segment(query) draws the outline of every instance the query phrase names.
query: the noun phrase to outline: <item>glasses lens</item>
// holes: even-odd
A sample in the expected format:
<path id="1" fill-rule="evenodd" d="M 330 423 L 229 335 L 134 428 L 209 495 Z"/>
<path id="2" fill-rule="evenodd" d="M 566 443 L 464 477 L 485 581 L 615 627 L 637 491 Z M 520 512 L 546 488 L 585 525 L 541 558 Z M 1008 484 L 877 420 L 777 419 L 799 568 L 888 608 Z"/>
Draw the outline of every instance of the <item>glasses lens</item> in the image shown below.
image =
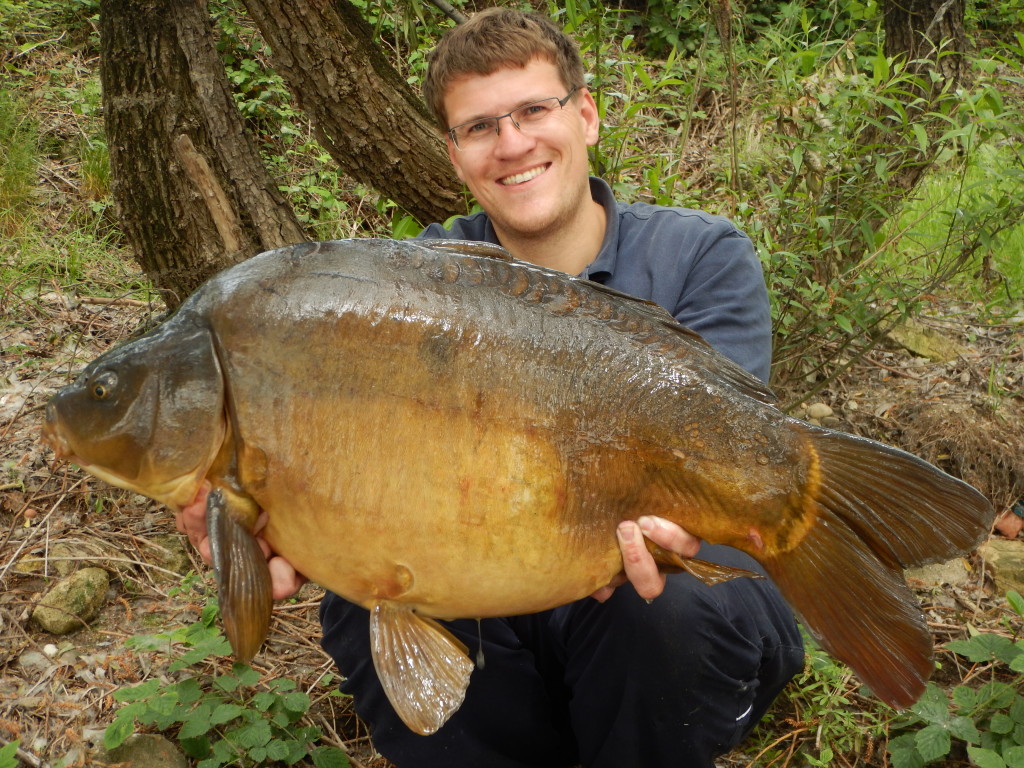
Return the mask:
<path id="1" fill-rule="evenodd" d="M 559 100 L 553 97 L 547 99 L 532 103 L 514 111 L 511 116 L 515 123 L 522 128 L 540 123 L 547 117 L 551 115 L 559 106 Z"/>
<path id="2" fill-rule="evenodd" d="M 462 147 L 493 138 L 497 131 L 497 118 L 486 118 L 456 126 L 452 130 L 455 141 L 458 146 Z"/>
<path id="3" fill-rule="evenodd" d="M 518 130 L 528 132 L 538 127 L 552 114 L 564 105 L 577 89 L 573 88 L 564 99 L 552 97 L 528 104 L 504 115 L 472 121 L 455 126 L 449 130 L 455 145 L 460 149 L 488 145 L 496 139 L 500 129 L 500 121 L 507 116 Z"/>

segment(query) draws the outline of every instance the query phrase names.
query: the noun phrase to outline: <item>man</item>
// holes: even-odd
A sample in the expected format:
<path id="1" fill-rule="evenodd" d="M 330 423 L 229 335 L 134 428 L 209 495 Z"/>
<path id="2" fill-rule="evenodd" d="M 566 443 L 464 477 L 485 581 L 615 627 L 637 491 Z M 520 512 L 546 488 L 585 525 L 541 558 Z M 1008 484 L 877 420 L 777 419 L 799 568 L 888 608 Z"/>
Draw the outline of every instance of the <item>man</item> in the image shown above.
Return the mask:
<path id="1" fill-rule="evenodd" d="M 424 766 L 507 768 L 576 765 L 711 768 L 714 757 L 736 746 L 803 662 L 801 640 L 789 610 L 769 580 L 736 579 L 710 588 L 687 574 L 660 576 L 642 540 L 645 535 L 670 550 L 723 564 L 762 571 L 752 559 L 734 549 L 704 545 L 670 522 L 644 516 L 618 526 L 625 573 L 634 588 L 615 588 L 624 578 L 581 601 L 536 615 L 446 623 L 470 649 L 482 648 L 484 663 L 474 671 L 464 704 L 435 735 L 416 736 L 398 719 L 382 690 L 371 662 L 367 611 L 329 593 L 322 602 L 323 645 L 337 663 L 360 716 L 370 724 L 376 748 L 401 768 Z M 689 210 L 616 203 L 607 184 L 588 175 L 587 147 L 598 142 L 599 119 L 574 42 L 543 17 L 492 7 L 446 34 L 431 58 L 424 96 L 443 129 L 453 167 L 485 211 L 456 220 L 449 230 L 433 224 L 421 236 L 485 240 L 503 245 L 517 258 L 590 279 L 658 303 L 752 373 L 766 380 L 770 358 L 770 327 L 765 283 L 750 241 L 726 220 Z M 287 562 L 268 553 L 277 598 L 290 594 L 302 581 Z M 194 542 L 203 544 L 201 498 L 182 516 Z"/>

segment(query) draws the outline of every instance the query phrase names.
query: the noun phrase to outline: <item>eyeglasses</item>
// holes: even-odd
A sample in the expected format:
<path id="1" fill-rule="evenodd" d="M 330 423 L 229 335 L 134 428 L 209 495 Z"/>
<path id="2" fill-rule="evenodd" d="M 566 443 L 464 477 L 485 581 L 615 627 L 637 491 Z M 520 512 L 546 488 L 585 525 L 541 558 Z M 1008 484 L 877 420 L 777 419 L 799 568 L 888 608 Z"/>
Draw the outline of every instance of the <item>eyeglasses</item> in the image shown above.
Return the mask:
<path id="1" fill-rule="evenodd" d="M 541 127 L 544 121 L 558 110 L 562 109 L 579 88 L 578 86 L 571 89 L 564 98 L 551 97 L 530 103 L 498 116 L 473 119 L 449 128 L 448 133 L 458 150 L 489 146 L 500 133 L 500 121 L 507 117 L 516 129 L 525 134 L 530 134 Z"/>

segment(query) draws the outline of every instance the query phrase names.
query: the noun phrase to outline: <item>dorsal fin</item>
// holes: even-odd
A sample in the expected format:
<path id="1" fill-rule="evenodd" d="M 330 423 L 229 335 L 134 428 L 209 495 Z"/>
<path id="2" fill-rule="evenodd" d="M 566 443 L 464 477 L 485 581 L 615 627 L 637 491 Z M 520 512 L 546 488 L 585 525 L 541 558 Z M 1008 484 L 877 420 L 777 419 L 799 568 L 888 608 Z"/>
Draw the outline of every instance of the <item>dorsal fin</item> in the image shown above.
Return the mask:
<path id="1" fill-rule="evenodd" d="M 623 307 L 641 315 L 646 319 L 686 338 L 693 353 L 706 357 L 709 368 L 713 365 L 713 370 L 730 384 L 748 396 L 768 404 L 774 404 L 778 399 L 767 385 L 734 362 L 718 352 L 698 333 L 678 322 L 673 315 L 655 302 L 638 298 L 601 284 L 580 278 L 568 277 L 574 282 L 585 285 L 591 289 L 620 301 Z"/>
<path id="2" fill-rule="evenodd" d="M 517 261 L 505 248 L 499 245 L 481 241 L 475 241 L 444 239 L 416 239 L 416 244 L 433 249 L 454 251 L 465 255 L 480 256 L 518 263 L 526 263 Z"/>
<path id="3" fill-rule="evenodd" d="M 514 258 L 507 250 L 498 245 L 485 242 L 443 239 L 416 239 L 416 244 L 436 250 L 454 252 L 466 256 L 490 258 L 560 281 L 565 281 L 613 300 L 619 310 L 637 315 L 644 321 L 683 337 L 690 352 L 700 358 L 706 370 L 746 395 L 766 404 L 777 403 L 777 398 L 768 386 L 731 360 L 718 352 L 698 333 L 682 325 L 665 309 L 653 301 L 639 298 L 599 283 Z"/>

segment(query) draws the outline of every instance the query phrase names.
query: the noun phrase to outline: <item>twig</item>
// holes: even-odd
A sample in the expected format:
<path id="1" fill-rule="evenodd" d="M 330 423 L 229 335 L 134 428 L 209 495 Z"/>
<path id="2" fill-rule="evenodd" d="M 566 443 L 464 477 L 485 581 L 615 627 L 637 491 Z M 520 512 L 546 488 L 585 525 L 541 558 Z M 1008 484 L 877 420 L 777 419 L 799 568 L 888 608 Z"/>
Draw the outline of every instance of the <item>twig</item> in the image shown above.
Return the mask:
<path id="1" fill-rule="evenodd" d="M 151 303 L 135 299 L 92 296 L 85 296 L 78 299 L 80 303 L 86 304 L 137 307 L 150 307 Z"/>
<path id="2" fill-rule="evenodd" d="M 468 21 L 468 17 L 460 11 L 452 6 L 445 0 L 431 0 L 429 1 L 456 23 L 461 24 Z"/>

